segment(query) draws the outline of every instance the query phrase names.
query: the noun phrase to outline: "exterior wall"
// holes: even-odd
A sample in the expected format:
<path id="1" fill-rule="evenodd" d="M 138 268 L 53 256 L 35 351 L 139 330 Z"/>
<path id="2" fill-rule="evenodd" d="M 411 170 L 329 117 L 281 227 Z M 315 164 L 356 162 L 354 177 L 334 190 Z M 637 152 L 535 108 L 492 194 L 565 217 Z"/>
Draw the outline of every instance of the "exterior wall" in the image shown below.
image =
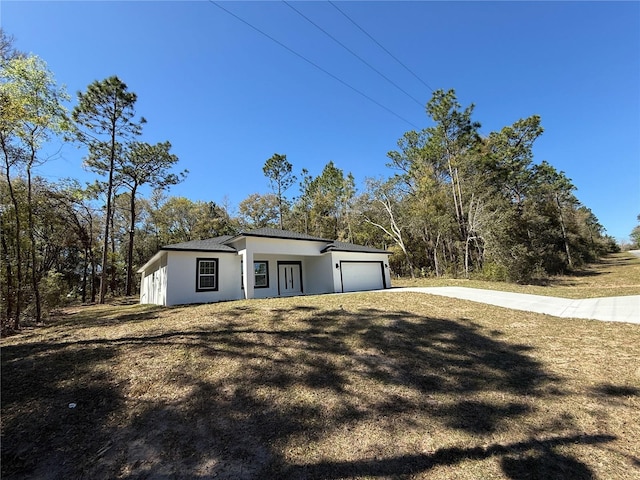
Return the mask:
<path id="1" fill-rule="evenodd" d="M 300 262 L 302 273 L 302 286 L 304 294 L 310 294 L 333 293 L 333 282 L 331 268 L 331 259 L 329 255 L 309 257 L 290 255 L 278 255 L 257 253 L 253 252 L 253 262 L 264 261 L 268 262 L 268 273 L 269 287 L 254 287 L 252 298 L 262 298 L 275 297 L 279 295 L 279 277 L 278 262 Z M 253 267 L 247 270 L 253 275 Z"/>
<path id="2" fill-rule="evenodd" d="M 321 242 L 265 238 L 254 238 L 248 237 L 233 243 L 240 252 L 212 252 L 166 251 L 142 273 L 140 292 L 140 302 L 169 306 L 183 304 L 206 303 L 247 298 L 260 298 L 275 297 L 279 295 L 278 262 L 300 262 L 302 273 L 302 289 L 304 294 L 342 293 L 341 261 L 382 262 L 385 285 L 388 289 L 392 285 L 388 265 L 388 254 L 377 254 L 358 252 L 335 252 L 319 253 L 325 244 Z M 218 260 L 218 291 L 196 291 L 197 277 L 197 259 L 214 258 Z M 268 288 L 254 287 L 253 261 L 268 261 Z M 244 269 L 244 289 L 242 285 L 241 268 Z"/>
<path id="3" fill-rule="evenodd" d="M 241 260 L 242 278 L 241 280 L 242 296 L 246 299 L 254 298 L 254 278 L 252 274 L 254 260 L 253 259 L 253 251 L 245 249 L 238 251 Z"/>
<path id="4" fill-rule="evenodd" d="M 391 288 L 391 279 L 389 266 L 389 254 L 385 254 L 353 252 L 331 252 L 332 264 L 334 265 L 333 274 L 333 282 L 334 292 L 338 293 L 342 293 L 342 285 L 341 272 L 339 268 L 335 268 L 335 264 L 340 264 L 340 261 L 345 261 L 382 262 L 384 271 L 384 280 L 386 288 Z"/>
<path id="5" fill-rule="evenodd" d="M 306 294 L 312 294 L 335 293 L 334 286 L 333 271 L 335 268 L 330 254 L 326 253 L 321 256 L 311 257 L 307 257 L 303 265 L 303 273 L 304 289 Z"/>
<path id="6" fill-rule="evenodd" d="M 278 260 L 282 260 L 281 256 L 263 254 L 254 252 L 253 257 L 253 262 L 265 261 L 268 262 L 268 287 L 254 287 L 253 294 L 253 298 L 265 298 L 278 296 L 278 268 L 277 264 Z M 248 270 L 248 274 L 251 275 L 253 281 L 254 270 L 252 265 Z"/>
<path id="7" fill-rule="evenodd" d="M 147 304 L 166 305 L 167 266 L 167 258 L 166 254 L 162 256 L 147 269 L 143 272 L 140 285 L 140 304 Z"/>
<path id="8" fill-rule="evenodd" d="M 167 257 L 167 269 L 168 277 L 167 286 L 166 305 L 172 305 L 215 302 L 229 300 L 236 300 L 242 298 L 242 291 L 240 283 L 240 257 L 236 253 L 218 252 L 187 252 L 169 251 Z M 198 258 L 213 258 L 218 259 L 218 291 L 196 291 L 197 273 L 197 262 Z"/>
<path id="9" fill-rule="evenodd" d="M 244 287 L 242 291 L 242 298 L 264 298 L 278 296 L 278 261 L 301 261 L 303 293 L 324 293 L 332 291 L 319 289 L 315 276 L 309 274 L 311 267 L 307 264 L 312 263 L 311 257 L 321 258 L 321 249 L 325 246 L 324 242 L 294 240 L 277 238 L 245 237 L 231 243 L 238 251 L 243 263 Z M 269 261 L 269 288 L 254 288 L 253 265 L 254 261 Z"/>
<path id="10" fill-rule="evenodd" d="M 255 253 L 288 255 L 299 256 L 319 256 L 326 243 L 322 242 L 281 239 L 277 238 L 247 237 L 231 243 L 239 250 L 247 249 Z M 240 244 L 244 239 L 245 245 Z"/>

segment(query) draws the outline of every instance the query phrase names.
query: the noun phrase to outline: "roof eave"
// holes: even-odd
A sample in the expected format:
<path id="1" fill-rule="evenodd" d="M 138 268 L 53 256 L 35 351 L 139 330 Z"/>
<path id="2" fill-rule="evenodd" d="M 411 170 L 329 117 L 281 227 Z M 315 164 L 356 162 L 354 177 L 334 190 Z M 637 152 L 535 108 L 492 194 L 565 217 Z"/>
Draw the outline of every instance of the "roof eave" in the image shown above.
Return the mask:
<path id="1" fill-rule="evenodd" d="M 138 268 L 139 269 L 135 272 L 138 273 L 142 273 L 151 265 L 161 258 L 163 251 L 162 249 L 161 249 L 149 259 L 145 264 Z"/>
<path id="2" fill-rule="evenodd" d="M 162 254 L 165 252 L 173 251 L 178 252 L 207 252 L 228 253 L 232 254 L 238 252 L 234 250 L 211 248 L 183 248 L 161 247 L 149 260 L 136 271 L 136 273 L 142 273 L 152 264 L 161 258 Z M 233 248 L 232 246 L 227 248 Z"/>
<path id="3" fill-rule="evenodd" d="M 381 254 L 385 254 L 390 255 L 393 253 L 385 250 L 368 250 L 356 249 L 340 248 L 330 245 L 321 250 L 321 253 L 334 252 L 341 252 L 358 253 Z"/>
<path id="4" fill-rule="evenodd" d="M 233 249 L 233 247 L 227 247 L 234 250 L 232 250 L 213 247 L 211 248 L 181 248 L 161 247 L 161 251 L 196 252 L 212 252 L 233 253 L 237 253 L 237 250 Z"/>
<path id="5" fill-rule="evenodd" d="M 248 232 L 242 232 L 224 242 L 225 244 L 230 243 L 240 238 L 245 237 L 263 238 L 276 239 L 293 240 L 300 241 L 323 242 L 332 242 L 332 240 L 321 238 L 299 238 L 291 236 L 276 236 L 259 234 Z"/>

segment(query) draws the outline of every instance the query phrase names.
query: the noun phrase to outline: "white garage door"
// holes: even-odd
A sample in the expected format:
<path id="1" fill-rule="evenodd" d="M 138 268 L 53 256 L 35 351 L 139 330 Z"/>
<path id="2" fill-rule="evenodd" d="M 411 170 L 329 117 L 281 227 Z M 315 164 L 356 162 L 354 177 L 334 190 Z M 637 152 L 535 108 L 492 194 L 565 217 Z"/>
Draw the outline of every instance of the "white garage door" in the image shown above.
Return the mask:
<path id="1" fill-rule="evenodd" d="M 383 273 L 383 266 L 382 262 L 356 262 L 340 261 L 343 292 L 347 292 L 382 289 L 385 287 Z"/>

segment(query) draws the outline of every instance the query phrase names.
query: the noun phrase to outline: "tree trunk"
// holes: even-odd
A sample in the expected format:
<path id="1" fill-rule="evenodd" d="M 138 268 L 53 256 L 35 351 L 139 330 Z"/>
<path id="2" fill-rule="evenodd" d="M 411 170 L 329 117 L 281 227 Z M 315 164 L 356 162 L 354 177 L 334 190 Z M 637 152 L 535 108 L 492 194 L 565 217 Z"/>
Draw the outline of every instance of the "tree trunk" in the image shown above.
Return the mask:
<path id="1" fill-rule="evenodd" d="M 96 297 L 98 293 L 96 285 L 98 280 L 96 271 L 97 269 L 95 258 L 92 253 L 91 258 L 91 273 L 90 277 L 91 291 L 91 303 L 96 303 Z"/>
<path id="2" fill-rule="evenodd" d="M 282 187 L 280 181 L 278 181 L 278 195 L 279 215 L 279 221 L 280 229 L 283 230 L 284 228 L 283 220 L 282 203 Z"/>
<path id="3" fill-rule="evenodd" d="M 96 303 L 96 263 L 94 254 L 93 243 L 94 239 L 93 224 L 93 219 L 91 216 L 89 219 L 89 251 L 90 277 L 91 292 L 90 299 L 91 303 Z"/>
<path id="4" fill-rule="evenodd" d="M 6 165 L 6 174 L 7 182 L 15 214 L 15 220 L 16 264 L 16 302 L 15 315 L 13 323 L 13 328 L 17 331 L 20 327 L 20 319 L 22 303 L 22 257 L 20 239 L 21 227 L 19 213 L 19 206 L 11 180 L 10 175 L 10 167 L 9 154 L 7 150 L 7 145 L 2 137 L 2 144 Z"/>
<path id="5" fill-rule="evenodd" d="M 136 187 L 134 186 L 131 191 L 130 200 L 130 215 L 129 238 L 127 256 L 127 267 L 126 290 L 126 296 L 130 296 L 132 293 L 132 288 L 133 274 L 132 270 L 135 224 L 136 213 L 135 208 L 135 199 Z"/>
<path id="6" fill-rule="evenodd" d="M 559 213 L 559 217 L 560 221 L 563 240 L 569 268 L 573 268 L 573 264 L 568 241 L 566 233 L 564 218 L 562 213 L 562 209 L 558 194 L 556 194 L 556 202 L 558 207 Z"/>
<path id="7" fill-rule="evenodd" d="M 87 297 L 87 291 L 88 269 L 88 260 L 89 250 L 85 243 L 84 250 L 83 268 L 82 285 L 82 303 L 85 304 Z"/>
<path id="8" fill-rule="evenodd" d="M 2 255 L 4 259 L 4 263 L 6 267 L 6 320 L 10 319 L 13 313 L 14 285 L 13 273 L 10 258 L 5 232 L 4 226 L 0 232 L 0 237 L 2 249 Z"/>
<path id="9" fill-rule="evenodd" d="M 411 277 L 413 280 L 415 277 L 415 273 L 413 264 L 409 253 L 402 237 L 401 230 L 397 225 L 390 209 L 385 206 L 390 216 L 391 224 L 391 232 L 383 226 L 370 220 L 365 217 L 365 221 L 370 224 L 379 228 L 392 238 L 396 244 L 400 247 L 403 252 L 409 268 Z M 384 206 L 384 202 L 382 202 Z"/>
<path id="10" fill-rule="evenodd" d="M 107 190 L 105 222 L 102 257 L 102 268 L 100 276 L 100 286 L 99 303 L 104 305 L 106 296 L 107 286 L 108 254 L 109 250 L 109 241 L 111 217 L 111 204 L 113 188 L 113 180 L 116 150 L 116 119 L 112 118 L 111 132 L 110 161 Z"/>
<path id="11" fill-rule="evenodd" d="M 31 268 L 31 276 L 32 286 L 35 298 L 35 318 L 36 322 L 41 322 L 41 301 L 38 281 L 38 277 L 36 257 L 35 229 L 33 219 L 32 191 L 31 170 L 32 163 L 36 152 L 32 152 L 32 157 L 28 164 L 26 169 L 27 177 L 27 198 L 28 220 L 28 225 L 30 244 Z"/>
<path id="12" fill-rule="evenodd" d="M 438 232 L 435 245 L 434 248 L 434 266 L 436 274 L 436 277 L 440 277 L 440 268 L 438 258 L 438 248 L 440 241 L 441 236 L 440 232 Z"/>
<path id="13" fill-rule="evenodd" d="M 104 305 L 107 288 L 107 278 L 108 260 L 109 242 L 110 226 L 111 206 L 112 184 L 112 169 L 109 175 L 109 183 L 107 193 L 106 213 L 104 234 L 102 254 L 102 267 L 100 275 L 99 303 Z"/>
<path id="14" fill-rule="evenodd" d="M 447 161 L 449 173 L 451 179 L 451 183 L 452 193 L 456 217 L 459 227 L 461 227 L 461 223 L 462 221 L 461 216 L 461 212 L 462 208 L 458 204 L 458 198 L 456 190 L 456 184 L 454 172 L 451 164 L 451 160 L 449 155 L 447 155 Z M 462 230 L 460 233 L 462 234 Z"/>
<path id="15" fill-rule="evenodd" d="M 469 278 L 469 243 L 470 239 L 468 236 L 465 242 L 464 260 L 465 276 L 467 278 Z"/>
<path id="16" fill-rule="evenodd" d="M 116 256 L 116 243 L 114 234 L 115 230 L 114 221 L 114 215 L 112 215 L 111 220 L 111 239 L 110 243 L 111 249 L 111 254 L 110 277 L 110 289 L 112 296 L 118 296 L 120 293 L 117 287 L 117 271 L 115 262 Z"/>

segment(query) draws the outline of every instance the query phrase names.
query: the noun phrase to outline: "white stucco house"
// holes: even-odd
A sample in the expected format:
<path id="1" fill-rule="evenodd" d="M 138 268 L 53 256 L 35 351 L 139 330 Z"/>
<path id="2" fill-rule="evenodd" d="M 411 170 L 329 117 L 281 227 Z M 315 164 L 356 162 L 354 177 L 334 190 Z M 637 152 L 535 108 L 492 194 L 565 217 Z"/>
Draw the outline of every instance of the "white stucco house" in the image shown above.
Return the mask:
<path id="1" fill-rule="evenodd" d="M 389 251 L 315 237 L 290 231 L 267 228 L 262 228 L 237 234 L 164 246 L 137 271 L 142 275 L 140 289 L 140 303 L 169 306 L 182 304 L 205 303 L 231 300 L 314 294 L 349 292 L 390 288 Z"/>

